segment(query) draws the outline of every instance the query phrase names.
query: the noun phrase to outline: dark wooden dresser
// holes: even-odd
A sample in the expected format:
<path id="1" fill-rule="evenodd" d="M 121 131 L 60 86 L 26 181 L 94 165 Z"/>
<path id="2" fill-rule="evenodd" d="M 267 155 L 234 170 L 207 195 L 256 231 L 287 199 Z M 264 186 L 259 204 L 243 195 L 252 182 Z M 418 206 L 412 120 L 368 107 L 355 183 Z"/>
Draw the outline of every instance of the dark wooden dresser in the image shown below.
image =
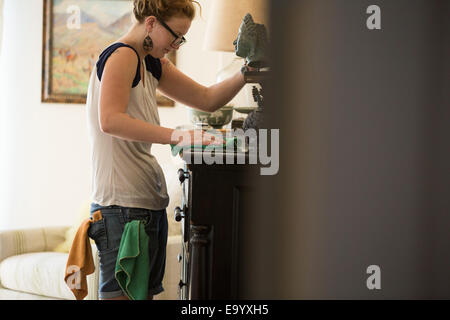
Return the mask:
<path id="1" fill-rule="evenodd" d="M 245 164 L 226 164 L 225 153 L 223 164 L 216 164 L 208 165 L 203 161 L 198 164 L 194 164 L 194 157 L 202 155 L 191 152 L 184 155 L 183 159 L 191 159 L 191 164 L 185 163 L 184 168 L 179 170 L 179 177 L 183 190 L 182 205 L 175 210 L 175 219 L 182 223 L 183 240 L 182 252 L 179 257 L 181 264 L 181 280 L 179 286 L 180 299 L 186 300 L 209 299 L 241 299 L 242 288 L 240 288 L 243 267 L 241 256 L 245 253 L 244 233 L 251 228 L 251 221 L 246 220 L 246 212 L 252 211 L 252 205 L 257 197 L 255 193 L 255 184 L 258 180 L 259 168 L 257 164 L 249 164 L 248 155 L 244 155 L 245 159 Z M 235 163 L 237 162 L 236 154 L 234 154 Z"/>

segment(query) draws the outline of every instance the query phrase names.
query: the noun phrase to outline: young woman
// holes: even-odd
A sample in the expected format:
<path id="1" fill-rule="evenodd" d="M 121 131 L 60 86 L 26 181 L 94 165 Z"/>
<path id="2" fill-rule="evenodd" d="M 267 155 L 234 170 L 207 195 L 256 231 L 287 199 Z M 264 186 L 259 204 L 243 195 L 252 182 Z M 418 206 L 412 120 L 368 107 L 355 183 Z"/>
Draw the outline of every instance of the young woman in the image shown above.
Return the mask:
<path id="1" fill-rule="evenodd" d="M 103 219 L 90 225 L 89 236 L 96 241 L 100 259 L 99 299 L 127 299 L 115 278 L 115 268 L 121 237 L 126 223 L 134 219 L 145 220 L 147 233 L 150 238 L 150 260 L 149 299 L 163 291 L 162 282 L 164 273 L 167 237 L 167 223 L 166 208 L 169 202 L 164 175 L 157 161 L 150 151 L 153 143 L 166 144 L 176 144 L 180 142 L 179 135 L 188 134 L 194 139 L 193 131 L 179 132 L 160 126 L 156 97 L 156 88 L 170 98 L 190 107 L 212 112 L 229 102 L 245 85 L 243 75 L 239 72 L 222 82 L 209 87 L 200 85 L 178 70 L 164 55 L 186 43 L 186 37 L 195 13 L 194 0 L 134 0 L 134 15 L 137 20 L 128 32 L 102 52 L 92 72 L 89 85 L 87 102 L 88 126 L 92 150 L 92 180 L 93 186 L 91 214 L 100 209 Z M 204 135 L 202 142 L 208 144 L 213 138 Z"/>

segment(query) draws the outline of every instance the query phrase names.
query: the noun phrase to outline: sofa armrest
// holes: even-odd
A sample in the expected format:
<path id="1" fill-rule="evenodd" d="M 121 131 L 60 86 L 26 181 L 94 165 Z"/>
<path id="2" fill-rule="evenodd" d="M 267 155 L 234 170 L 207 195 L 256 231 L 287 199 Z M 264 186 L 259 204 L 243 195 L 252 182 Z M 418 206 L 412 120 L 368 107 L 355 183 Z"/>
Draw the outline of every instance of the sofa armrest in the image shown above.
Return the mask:
<path id="1" fill-rule="evenodd" d="M 59 227 L 49 227 L 39 228 L 21 229 L 0 231 L 0 262 L 9 257 L 27 253 L 51 251 L 59 244 L 65 241 L 65 234 L 69 227 L 70 226 L 63 226 Z"/>
<path id="2" fill-rule="evenodd" d="M 87 276 L 88 294 L 84 299 L 85 300 L 98 300 L 99 280 L 99 261 L 98 252 L 97 248 L 95 244 L 91 244 L 92 250 L 92 254 L 94 262 L 94 266 L 95 268 L 94 273 Z"/>

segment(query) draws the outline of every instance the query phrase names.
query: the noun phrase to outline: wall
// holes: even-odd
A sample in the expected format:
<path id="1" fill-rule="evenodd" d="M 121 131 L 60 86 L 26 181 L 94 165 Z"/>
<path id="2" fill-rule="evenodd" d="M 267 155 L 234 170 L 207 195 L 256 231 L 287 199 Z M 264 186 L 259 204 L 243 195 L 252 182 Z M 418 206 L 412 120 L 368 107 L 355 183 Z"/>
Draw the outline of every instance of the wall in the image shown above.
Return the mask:
<path id="1" fill-rule="evenodd" d="M 3 18 L 3 0 L 0 0 L 0 54 L 1 56 L 2 34 Z"/>
<path id="2" fill-rule="evenodd" d="M 0 86 L 1 90 L 0 99 L 0 229 L 33 227 L 70 224 L 75 220 L 80 208 L 90 198 L 90 171 L 88 138 L 86 132 L 85 109 L 84 105 L 41 103 L 41 78 L 43 1 L 15 0 L 4 0 L 3 47 L 0 64 Z M 184 72 L 198 82 L 205 85 L 213 84 L 222 60 L 221 54 L 217 52 L 205 52 L 202 47 L 209 7 L 208 0 L 201 0 L 202 9 L 202 18 L 196 18 L 187 36 L 189 42 L 178 51 L 178 67 Z M 185 107 L 178 104 L 175 108 L 160 108 L 161 125 L 168 127 L 174 127 L 188 122 Z M 174 161 L 170 154 L 168 146 L 155 145 L 153 151 L 163 165 Z M 230 59 L 231 53 L 224 57 Z"/>

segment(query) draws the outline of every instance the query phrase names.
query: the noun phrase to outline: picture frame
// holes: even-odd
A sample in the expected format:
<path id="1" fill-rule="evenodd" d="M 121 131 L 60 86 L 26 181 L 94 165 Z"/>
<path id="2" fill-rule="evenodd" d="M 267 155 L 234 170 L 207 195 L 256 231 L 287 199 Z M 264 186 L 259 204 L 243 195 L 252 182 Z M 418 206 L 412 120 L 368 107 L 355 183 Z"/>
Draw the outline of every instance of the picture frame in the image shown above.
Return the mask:
<path id="1" fill-rule="evenodd" d="M 133 23 L 132 14 L 133 1 L 129 0 L 44 0 L 43 23 L 42 72 L 42 79 L 41 102 L 48 103 L 86 104 L 88 85 L 91 73 L 100 53 L 109 45 L 125 34 Z M 157 91 L 157 105 L 164 107 L 172 107 L 176 104 L 170 99 L 164 96 Z M 176 51 L 172 51 L 166 57 L 176 66 Z"/>

